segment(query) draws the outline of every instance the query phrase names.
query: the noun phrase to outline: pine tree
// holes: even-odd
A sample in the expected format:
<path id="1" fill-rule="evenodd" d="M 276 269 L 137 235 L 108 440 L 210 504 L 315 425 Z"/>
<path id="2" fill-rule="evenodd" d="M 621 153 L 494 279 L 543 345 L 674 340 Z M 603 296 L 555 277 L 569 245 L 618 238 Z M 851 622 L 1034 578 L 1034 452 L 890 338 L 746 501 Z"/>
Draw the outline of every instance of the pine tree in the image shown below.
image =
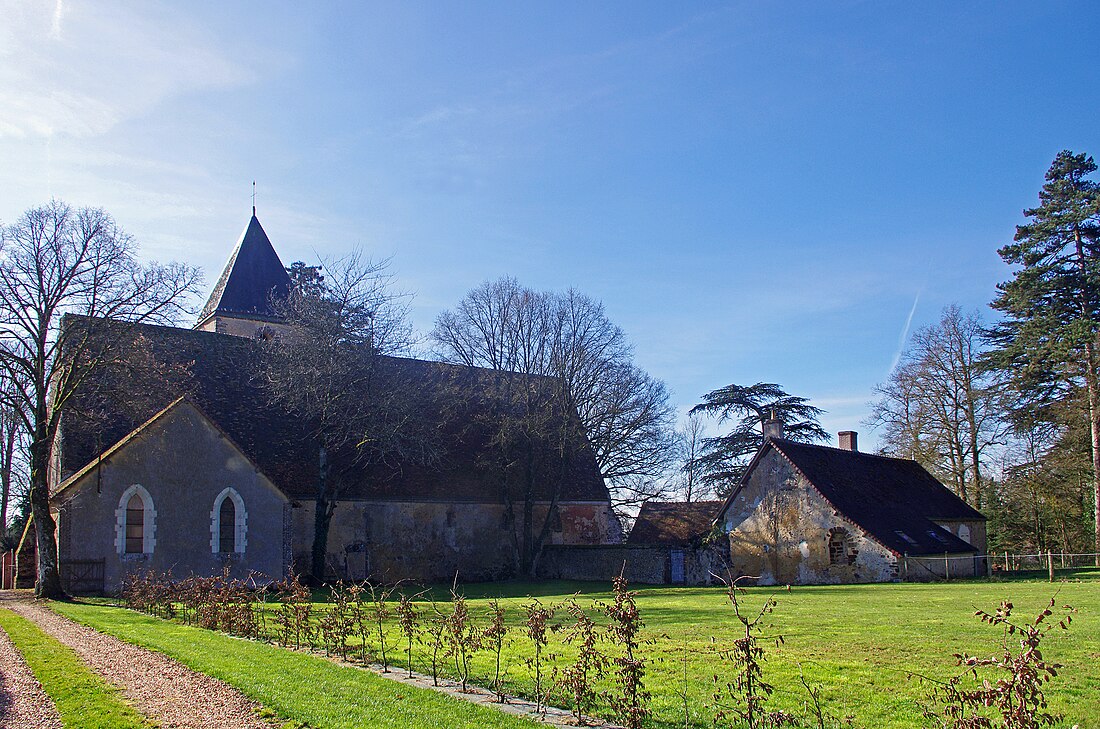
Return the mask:
<path id="1" fill-rule="evenodd" d="M 819 417 L 824 411 L 810 404 L 806 398 L 789 395 L 778 384 L 761 382 L 748 386 L 731 384 L 706 394 L 701 403 L 692 408 L 691 414 L 703 413 L 717 417 L 719 425 L 733 420 L 733 427 L 727 434 L 703 440 L 702 453 L 696 460 L 696 465 L 703 472 L 702 480 L 713 488 L 718 496 L 726 497 L 745 472 L 751 457 L 764 443 L 764 430 L 766 421 L 773 419 L 783 424 L 783 438 L 808 443 L 827 441 L 829 437 L 819 423 Z"/>
<path id="2" fill-rule="evenodd" d="M 1019 267 L 1012 280 L 998 285 L 999 294 L 991 306 L 1005 314 L 1006 319 L 992 333 L 999 348 L 992 361 L 1009 372 L 1027 409 L 1040 413 L 1081 387 L 1086 391 L 1091 439 L 1094 505 L 1095 551 L 1100 553 L 1100 458 L 1100 390 L 1098 338 L 1100 331 L 1100 184 L 1088 177 L 1098 169 L 1091 155 L 1060 151 L 1046 174 L 1039 206 L 1024 211 L 1030 222 L 1018 226 L 1014 241 L 998 251 L 1004 262 Z"/>

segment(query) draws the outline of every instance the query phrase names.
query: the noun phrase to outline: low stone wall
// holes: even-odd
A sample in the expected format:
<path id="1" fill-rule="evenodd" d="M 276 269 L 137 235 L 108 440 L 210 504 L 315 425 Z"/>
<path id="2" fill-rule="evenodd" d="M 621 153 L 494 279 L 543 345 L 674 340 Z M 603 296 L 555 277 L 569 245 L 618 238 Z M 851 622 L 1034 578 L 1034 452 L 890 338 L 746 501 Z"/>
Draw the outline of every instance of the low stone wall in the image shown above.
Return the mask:
<path id="1" fill-rule="evenodd" d="M 667 547 L 627 545 L 548 545 L 544 547 L 538 566 L 538 576 L 545 579 L 557 579 L 607 581 L 622 573 L 631 584 L 663 584 L 667 583 L 669 552 Z"/>
<path id="2" fill-rule="evenodd" d="M 548 545 L 544 547 L 537 571 L 540 578 L 609 582 L 614 577 L 622 573 L 631 584 L 644 584 L 710 585 L 715 583 L 714 575 L 726 574 L 727 566 L 718 549 L 704 547 L 692 548 L 680 548 L 658 545 L 615 544 L 611 545 Z"/>

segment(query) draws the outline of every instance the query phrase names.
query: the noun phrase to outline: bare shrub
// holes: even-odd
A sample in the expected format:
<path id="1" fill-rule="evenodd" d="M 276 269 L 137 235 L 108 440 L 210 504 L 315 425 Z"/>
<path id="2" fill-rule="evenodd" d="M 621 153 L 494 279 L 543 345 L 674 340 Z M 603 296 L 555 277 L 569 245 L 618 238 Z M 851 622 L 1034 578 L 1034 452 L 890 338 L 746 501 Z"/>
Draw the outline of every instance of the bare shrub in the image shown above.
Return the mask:
<path id="1" fill-rule="evenodd" d="M 563 642 L 568 645 L 576 645 L 578 649 L 577 657 L 572 663 L 561 669 L 555 668 L 557 682 L 570 697 L 572 714 L 578 724 L 584 724 L 586 715 L 592 713 L 598 696 L 593 683 L 600 673 L 609 667 L 611 661 L 606 654 L 600 650 L 599 644 L 602 639 L 595 623 L 586 611 L 578 604 L 575 598 L 565 603 L 565 608 L 574 622 L 564 629 Z"/>
<path id="2" fill-rule="evenodd" d="M 412 652 L 414 640 L 418 638 L 421 628 L 419 618 L 419 612 L 412 597 L 405 594 L 401 594 L 396 610 L 398 618 L 398 624 L 402 634 L 406 640 L 406 653 L 409 679 L 413 674 Z"/>
<path id="3" fill-rule="evenodd" d="M 544 697 L 542 682 L 543 675 L 542 671 L 543 653 L 548 643 L 548 636 L 550 628 L 550 622 L 553 618 L 556 609 L 555 605 L 545 606 L 537 598 L 531 597 L 524 606 L 526 617 L 524 624 L 527 636 L 531 640 L 534 650 L 533 657 L 524 660 L 535 673 L 535 688 L 536 710 L 541 711 L 543 707 Z"/>
<path id="4" fill-rule="evenodd" d="M 782 711 L 766 711 L 764 705 L 775 688 L 763 679 L 762 666 L 766 659 L 765 649 L 760 642 L 763 633 L 765 617 L 772 613 L 777 603 L 774 599 L 768 596 L 757 610 L 746 612 L 739 596 L 745 591 L 737 585 L 739 579 L 725 581 L 728 599 L 742 630 L 731 646 L 717 649 L 719 660 L 732 663 L 737 671 L 733 679 L 724 683 L 717 672 L 714 676 L 715 687 L 713 696 L 715 703 L 714 723 L 731 720 L 736 725 L 742 722 L 750 729 L 757 729 L 797 724 L 797 717 Z M 770 638 L 777 646 L 784 641 L 781 635 Z"/>
<path id="5" fill-rule="evenodd" d="M 494 673 L 491 687 L 498 701 L 503 703 L 505 699 L 502 670 L 502 653 L 506 637 L 509 631 L 505 619 L 506 611 L 496 598 L 488 602 L 489 607 L 488 616 L 489 623 L 482 633 L 482 641 L 494 652 Z"/>
<path id="6" fill-rule="evenodd" d="M 451 594 L 451 612 L 445 619 L 445 631 L 447 642 L 446 655 L 455 661 L 455 667 L 462 691 L 466 692 L 470 671 L 470 662 L 472 658 L 481 647 L 481 633 L 477 628 L 470 613 L 465 596 L 457 593 L 453 587 Z"/>
<path id="7" fill-rule="evenodd" d="M 954 654 L 955 665 L 964 667 L 963 671 L 944 682 L 937 682 L 927 677 L 910 674 L 935 685 L 923 716 L 944 729 L 1036 729 L 1058 723 L 1062 717 L 1048 712 L 1044 686 L 1057 676 L 1062 665 L 1045 660 L 1040 649 L 1043 640 L 1053 629 L 1068 630 L 1075 610 L 1070 606 L 1062 606 L 1059 617 L 1055 618 L 1055 598 L 1051 598 L 1047 606 L 1029 622 L 1014 622 L 1012 618 L 1013 604 L 1005 600 L 993 614 L 979 609 L 975 613 L 981 622 L 1002 629 L 998 655 L 984 659 L 964 653 Z"/>
<path id="8" fill-rule="evenodd" d="M 313 627 L 311 623 L 312 605 L 312 596 L 309 589 L 299 581 L 297 575 L 291 572 L 284 581 L 276 586 L 280 607 L 275 620 L 280 629 L 282 645 L 300 648 L 304 645 L 312 648 L 314 644 Z"/>
<path id="9" fill-rule="evenodd" d="M 386 619 L 392 614 L 388 602 L 394 588 L 385 589 L 368 582 L 368 588 L 371 598 L 370 614 L 376 629 L 380 655 L 384 672 L 388 672 L 388 661 L 386 641 L 384 626 Z"/>
<path id="10" fill-rule="evenodd" d="M 627 580 L 621 574 L 613 579 L 613 602 L 601 605 L 609 618 L 608 633 L 609 642 L 621 649 L 621 654 L 613 659 L 615 689 L 605 693 L 612 708 L 628 729 L 639 729 L 650 711 L 647 705 L 650 695 L 644 685 L 646 660 L 640 656 L 640 646 L 644 643 L 639 633 L 644 626 L 634 598 L 638 593 L 627 590 Z"/>
<path id="11" fill-rule="evenodd" d="M 429 650 L 431 673 L 433 685 L 439 686 L 439 670 L 441 659 L 446 654 L 447 644 L 447 615 L 440 610 L 434 598 L 431 603 L 432 616 L 426 621 L 426 640 Z"/>
<path id="12" fill-rule="evenodd" d="M 329 609 L 325 611 L 318 623 L 318 628 L 327 655 L 337 654 L 343 659 L 347 659 L 348 645 L 348 639 L 355 627 L 352 606 L 355 602 L 354 595 L 342 581 L 331 586 L 331 601 Z"/>
<path id="13" fill-rule="evenodd" d="M 169 573 L 159 573 L 152 570 L 131 572 L 124 577 L 121 593 L 123 598 L 130 608 L 142 612 L 166 619 L 176 618 L 176 588 Z"/>

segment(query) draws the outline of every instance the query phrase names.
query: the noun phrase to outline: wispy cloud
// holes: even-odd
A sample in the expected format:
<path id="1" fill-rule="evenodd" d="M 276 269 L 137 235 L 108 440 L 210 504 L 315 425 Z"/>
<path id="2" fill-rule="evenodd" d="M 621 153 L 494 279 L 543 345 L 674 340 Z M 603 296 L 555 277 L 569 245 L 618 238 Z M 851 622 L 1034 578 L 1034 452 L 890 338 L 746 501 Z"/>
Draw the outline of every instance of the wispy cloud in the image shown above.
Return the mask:
<path id="1" fill-rule="evenodd" d="M 63 134 L 82 139 L 104 134 L 124 120 L 144 114 L 168 97 L 199 89 L 240 84 L 251 79 L 251 73 L 225 56 L 222 50 L 182 15 L 148 3 L 126 4 L 104 3 L 72 5 L 58 1 L 52 8 L 44 4 L 7 1 L 0 3 L 4 26 L 0 33 L 0 137 L 31 138 Z"/>
<path id="2" fill-rule="evenodd" d="M 905 323 L 899 335 L 896 351 L 890 366 L 886 374 L 887 378 L 892 373 L 899 363 L 904 351 L 912 321 L 916 312 L 923 288 L 915 297 L 911 308 L 906 318 Z"/>

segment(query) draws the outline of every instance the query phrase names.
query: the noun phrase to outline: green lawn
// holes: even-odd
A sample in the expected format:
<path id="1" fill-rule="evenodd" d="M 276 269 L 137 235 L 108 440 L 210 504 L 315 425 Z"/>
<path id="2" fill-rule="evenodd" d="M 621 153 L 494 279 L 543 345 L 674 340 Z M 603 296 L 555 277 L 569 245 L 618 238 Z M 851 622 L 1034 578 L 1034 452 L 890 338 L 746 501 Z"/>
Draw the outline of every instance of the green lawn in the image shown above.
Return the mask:
<path id="1" fill-rule="evenodd" d="M 1070 632 L 1055 631 L 1043 649 L 1046 658 L 1066 665 L 1048 691 L 1052 710 L 1067 714 L 1066 727 L 1100 728 L 1100 573 L 1082 573 L 1081 579 L 1051 585 L 1044 581 L 978 582 L 801 587 L 786 589 L 751 588 L 745 600 L 752 607 L 771 595 L 779 602 L 767 633 L 785 637 L 780 647 L 769 643 L 765 676 L 777 689 L 768 705 L 800 712 L 807 697 L 799 682 L 799 667 L 813 684 L 820 686 L 826 707 L 837 718 L 853 714 L 857 727 L 922 727 L 918 704 L 927 689 L 909 671 L 943 679 L 953 673 L 952 653 L 993 654 L 1001 633 L 974 618 L 975 608 L 994 609 L 1003 598 L 1014 601 L 1020 619 L 1032 618 L 1052 596 L 1079 609 Z M 648 636 L 656 641 L 649 649 L 648 686 L 653 693 L 651 726 L 667 729 L 684 726 L 684 693 L 692 726 L 711 727 L 713 674 L 717 671 L 731 677 L 733 668 L 720 666 L 715 652 L 734 638 L 732 615 L 722 589 L 641 587 L 638 602 Z M 288 684 L 307 657 L 237 640 L 235 644 L 249 647 L 246 667 L 236 651 L 226 658 L 192 642 L 230 640 L 109 608 L 59 606 L 59 610 L 128 639 L 175 655 L 194 667 L 224 678 L 258 700 L 288 716 L 304 716 L 285 694 L 292 692 Z M 558 602 L 578 592 L 583 606 L 611 597 L 600 584 L 555 582 L 551 583 L 500 583 L 465 587 L 472 611 L 484 625 L 488 597 L 501 597 L 509 610 L 509 622 L 518 626 L 522 604 L 530 593 L 546 603 Z M 514 692 L 530 693 L 532 684 L 525 661 L 532 652 L 516 627 L 504 657 Z M 487 684 L 491 658 L 482 653 L 473 663 L 478 684 Z M 395 626 L 391 632 L 390 660 L 403 666 L 405 653 Z M 306 678 L 304 688 L 318 695 L 306 703 L 323 705 L 325 690 L 317 691 L 317 679 Z M 413 663 L 422 673 L 429 670 L 424 646 L 416 646 Z M 560 634 L 552 637 L 550 649 L 567 661 L 572 651 L 560 644 Z M 353 706 L 360 700 L 355 692 L 338 689 L 338 697 Z M 329 719 L 309 720 L 319 726 L 337 726 L 338 711 Z M 450 713 L 442 726 L 461 725 Z"/>
<path id="2" fill-rule="evenodd" d="M 1066 666 L 1048 692 L 1053 710 L 1067 714 L 1066 727 L 1100 728 L 1100 573 L 1083 572 L 1081 579 L 1053 584 L 1042 581 L 982 581 L 939 584 L 889 584 L 748 589 L 747 604 L 757 607 L 769 594 L 779 601 L 767 633 L 784 637 L 783 645 L 769 644 L 765 678 L 777 687 L 771 705 L 800 712 L 807 697 L 799 681 L 799 666 L 811 683 L 819 685 L 828 710 L 838 717 L 854 715 L 860 727 L 922 727 L 918 704 L 927 690 L 909 671 L 943 679 L 954 672 L 952 653 L 993 654 L 1001 632 L 979 622 L 973 614 L 978 607 L 993 611 L 1003 598 L 1014 601 L 1019 619 L 1033 618 L 1056 593 L 1059 604 L 1071 604 L 1079 610 L 1069 632 L 1055 631 L 1043 655 Z M 649 687 L 653 693 L 654 726 L 670 729 L 685 726 L 683 693 L 687 693 L 690 722 L 697 727 L 710 727 L 714 672 L 720 669 L 715 650 L 733 639 L 733 617 L 722 588 L 639 587 L 638 603 L 649 636 L 657 642 L 650 648 Z M 545 603 L 558 602 L 578 592 L 582 605 L 611 598 L 605 587 L 591 583 L 554 582 L 471 585 L 463 590 L 471 600 L 471 611 L 484 621 L 489 596 L 504 598 L 513 624 L 518 625 L 525 596 L 534 595 Z M 530 694 L 533 685 L 524 662 L 532 650 L 516 629 L 506 655 L 510 679 L 518 693 Z M 490 658 L 484 654 L 474 664 L 483 685 L 492 670 Z M 550 650 L 568 659 L 573 652 L 552 637 Z M 429 670 L 425 656 L 414 657 L 414 665 L 423 672 Z M 444 599 L 447 588 L 435 590 L 436 599 Z M 404 653 L 391 649 L 398 662 L 404 662 Z"/>
<path id="3" fill-rule="evenodd" d="M 72 603 L 51 603 L 53 609 L 66 616 L 137 645 L 160 651 L 203 673 L 223 680 L 280 716 L 321 729 L 357 729 L 361 727 L 392 727 L 396 729 L 436 729 L 440 727 L 503 727 L 508 729 L 533 726 L 530 722 L 426 690 L 394 683 L 363 670 L 335 664 L 325 659 L 170 622 L 102 604 Z"/>
<path id="4" fill-rule="evenodd" d="M 139 729 L 151 726 L 130 706 L 124 702 L 116 689 L 86 667 L 73 651 L 42 631 L 34 624 L 6 609 L 0 608 L 0 626 L 9 636 L 46 692 L 54 702 L 64 726 L 85 729 Z"/>

